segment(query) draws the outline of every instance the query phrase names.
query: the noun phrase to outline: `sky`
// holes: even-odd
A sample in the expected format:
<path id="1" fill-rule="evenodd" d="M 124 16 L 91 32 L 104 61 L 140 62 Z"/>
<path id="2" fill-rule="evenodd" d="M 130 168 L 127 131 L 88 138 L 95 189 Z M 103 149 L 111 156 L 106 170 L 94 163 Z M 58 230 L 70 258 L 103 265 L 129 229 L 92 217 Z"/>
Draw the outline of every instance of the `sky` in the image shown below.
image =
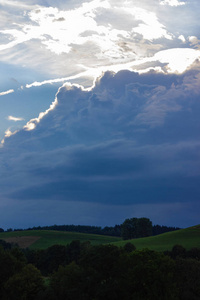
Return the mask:
<path id="1" fill-rule="evenodd" d="M 90 1 L 68 0 L 30 0 L 24 1 L 0 0 L 0 201 L 0 228 L 26 228 L 35 226 L 67 224 L 110 226 L 123 223 L 126 218 L 139 217 L 148 217 L 155 224 L 186 228 L 200 223 L 200 124 L 199 118 L 200 104 L 200 51 L 199 18 L 200 8 L 198 0 L 134 0 L 130 1 L 114 0 L 94 0 Z"/>

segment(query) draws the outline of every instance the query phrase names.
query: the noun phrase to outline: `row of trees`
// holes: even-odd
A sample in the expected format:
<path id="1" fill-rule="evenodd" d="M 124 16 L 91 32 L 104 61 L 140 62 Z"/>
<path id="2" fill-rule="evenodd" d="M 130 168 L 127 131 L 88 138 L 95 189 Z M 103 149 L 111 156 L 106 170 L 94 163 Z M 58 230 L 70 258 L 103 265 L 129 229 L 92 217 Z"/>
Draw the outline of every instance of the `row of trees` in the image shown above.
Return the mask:
<path id="1" fill-rule="evenodd" d="M 127 219 L 120 225 L 100 227 L 100 226 L 73 225 L 64 225 L 40 226 L 29 228 L 25 230 L 48 230 L 65 231 L 96 234 L 107 235 L 112 236 L 123 237 L 123 239 L 128 239 L 148 236 L 161 234 L 163 233 L 180 229 L 181 228 L 156 225 L 152 225 L 152 222 L 147 218 L 130 218 L 132 219 Z M 14 231 L 22 231 L 24 229 L 14 229 Z M 10 227 L 7 231 L 13 231 Z M 0 232 L 4 231 L 1 227 Z"/>
<path id="2" fill-rule="evenodd" d="M 82 243 L 75 241 L 67 246 L 60 246 L 56 245 L 44 250 L 27 250 L 23 251 L 9 246 L 3 242 L 0 248 L 0 299 L 5 300 L 82 300 L 110 300 L 133 299 L 142 300 L 146 299 L 151 300 L 200 300 L 200 249 L 194 249 L 187 251 L 181 246 L 177 245 L 170 251 L 164 253 L 160 253 L 146 249 L 142 250 L 136 250 L 132 244 L 128 243 L 122 248 L 111 245 L 105 245 L 93 246 L 88 243 Z"/>

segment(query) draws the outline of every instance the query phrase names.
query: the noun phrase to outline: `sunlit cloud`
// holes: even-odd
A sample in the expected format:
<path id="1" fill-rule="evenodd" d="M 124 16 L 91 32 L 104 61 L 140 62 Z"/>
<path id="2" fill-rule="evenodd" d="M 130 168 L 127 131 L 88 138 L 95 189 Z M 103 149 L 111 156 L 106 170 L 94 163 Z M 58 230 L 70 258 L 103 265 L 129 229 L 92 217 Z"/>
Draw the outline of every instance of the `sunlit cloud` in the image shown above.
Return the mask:
<path id="1" fill-rule="evenodd" d="M 14 92 L 14 90 L 12 89 L 2 92 L 0 92 L 0 96 L 3 96 Z"/>
<path id="2" fill-rule="evenodd" d="M 26 88 L 38 87 L 43 85 L 69 81 L 72 80 L 78 79 L 83 77 L 87 78 L 91 78 L 95 79 L 108 70 L 110 71 L 117 72 L 125 69 L 135 71 L 139 73 L 145 73 L 151 70 L 155 70 L 157 72 L 174 73 L 172 72 L 182 73 L 191 65 L 193 64 L 195 60 L 200 58 L 200 51 L 198 50 L 187 48 L 177 48 L 173 49 L 170 49 L 157 52 L 154 56 L 147 58 L 139 59 L 135 61 L 131 61 L 123 64 L 113 64 L 104 66 L 100 66 L 95 68 L 87 68 L 83 66 L 86 70 L 75 75 L 69 76 L 68 77 L 46 80 L 39 82 L 37 81 L 30 84 L 26 84 Z M 158 65 L 153 66 L 146 68 L 143 67 L 145 63 L 150 63 L 152 62 L 160 63 L 164 64 L 164 68 Z M 193 36 L 190 40 L 192 41 Z M 92 87 L 90 85 L 90 90 Z"/>
<path id="3" fill-rule="evenodd" d="M 40 11 L 31 11 L 29 14 L 31 21 L 35 22 L 39 25 L 36 29 L 31 26 L 23 29 L 29 29 L 29 35 L 36 30 L 40 36 L 42 44 L 52 52 L 58 55 L 62 53 L 68 53 L 73 50 L 74 45 L 83 45 L 87 43 L 90 43 L 100 48 L 99 52 L 105 53 L 102 55 L 110 57 L 119 55 L 120 49 L 116 42 L 120 40 L 120 34 L 124 39 L 129 35 L 126 31 L 117 29 L 110 26 L 99 25 L 95 19 L 95 18 L 98 13 L 98 9 L 107 9 L 111 7 L 108 1 L 93 1 L 89 3 L 85 3 L 80 7 L 71 11 L 60 11 L 56 8 L 41 8 Z"/>
<path id="4" fill-rule="evenodd" d="M 38 74 L 43 74 L 39 77 L 31 77 L 23 82 L 24 90 L 35 87 L 40 87 L 44 85 L 68 82 L 80 84 L 91 89 L 97 77 L 108 70 L 115 72 L 125 69 L 135 71 L 141 74 L 151 70 L 162 73 L 184 73 L 199 57 L 199 47 L 200 43 L 197 34 L 189 36 L 183 31 L 171 32 L 167 26 L 167 19 L 163 20 L 159 14 L 163 9 L 160 4 L 168 6 L 183 6 L 186 2 L 176 0 L 154 1 L 144 1 L 141 5 L 138 0 L 133 3 L 129 1 L 120 1 L 116 3 L 109 0 L 95 0 L 83 3 L 79 3 L 75 6 L 62 5 L 62 9 L 57 5 L 42 6 L 42 2 L 38 5 L 25 4 L 19 1 L 10 1 L 0 0 L 3 6 L 21 9 L 20 20 L 16 15 L 11 26 L 8 22 L 0 30 L 2 44 L 0 46 L 2 62 L 7 62 L 37 70 Z M 51 110 L 55 108 L 55 102 L 51 108 L 43 108 L 30 117 L 24 128 L 26 130 L 33 130 L 43 117 Z M 10 89 L 9 91 L 0 93 L 1 96 L 15 91 Z M 163 7 L 168 11 L 177 11 L 169 7 Z M 178 48 L 180 45 L 191 48 Z"/>
<path id="5" fill-rule="evenodd" d="M 35 61 L 35 65 L 39 65 L 40 60 L 44 65 L 46 55 L 56 55 L 56 65 L 52 66 L 52 70 L 58 68 L 63 69 L 63 60 L 59 58 L 64 55 L 63 59 L 71 65 L 73 60 L 75 68 L 78 63 L 93 67 L 120 63 L 123 64 L 131 60 L 134 61 L 143 57 L 148 56 L 151 50 L 154 54 L 157 50 L 161 50 L 162 46 L 145 43 L 144 40 L 151 41 L 154 39 L 164 38 L 171 41 L 173 34 L 168 32 L 163 24 L 160 23 L 155 13 L 125 2 L 122 6 L 111 6 L 110 1 L 101 1 L 95 0 L 90 2 L 84 3 L 80 6 L 71 10 L 60 10 L 55 7 L 47 7 L 39 6 L 35 9 L 30 10 L 25 13 L 26 18 L 20 26 L 16 23 L 15 28 L 3 29 L 0 32 L 7 39 L 7 43 L 2 43 L 0 50 L 4 51 L 5 57 L 1 59 L 9 58 L 15 63 L 24 63 L 26 59 Z M 5 51 L 9 51 L 14 47 L 19 47 L 20 43 L 24 48 L 18 48 L 18 53 L 26 51 L 26 55 L 20 56 Z M 122 18 L 120 21 L 123 25 L 121 29 L 116 21 L 116 17 L 122 13 Z M 101 20 L 102 11 L 109 15 L 108 20 Z M 34 56 L 35 51 L 39 52 L 37 56 Z M 65 72 L 69 69 L 68 67 Z"/>
<path id="6" fill-rule="evenodd" d="M 174 7 L 185 5 L 186 3 L 181 1 L 175 0 L 164 0 L 160 1 L 160 4 L 163 5 L 176 6 Z"/>
<path id="7" fill-rule="evenodd" d="M 184 44 L 186 41 L 186 40 L 184 36 L 182 35 L 181 35 L 177 38 L 180 39 Z"/>
<path id="8" fill-rule="evenodd" d="M 132 65 L 134 68 L 134 64 L 132 61 L 127 63 L 121 64 L 115 64 L 107 66 L 101 66 L 94 68 L 87 67 L 83 66 L 84 69 L 86 69 L 85 71 L 78 73 L 75 75 L 70 76 L 62 78 L 58 78 L 54 79 L 46 80 L 39 82 L 37 81 L 30 84 L 26 84 L 26 88 L 38 87 L 43 85 L 57 83 L 62 82 L 66 82 L 72 80 L 78 79 L 83 77 L 90 78 L 91 77 L 93 84 L 97 77 L 98 77 L 108 70 L 110 71 L 117 72 L 124 69 L 131 70 L 132 70 Z M 87 89 L 91 89 L 92 88 L 92 84 L 89 88 L 85 88 Z"/>
<path id="9" fill-rule="evenodd" d="M 37 81 L 30 84 L 26 84 L 26 88 L 37 87 L 47 84 L 51 84 L 56 83 L 63 82 L 79 78 L 83 76 L 84 76 L 88 75 L 88 71 L 83 71 L 85 72 L 82 72 L 72 76 L 62 78 L 58 78 L 54 79 L 46 80 L 39 82 Z"/>
<path id="10" fill-rule="evenodd" d="M 10 137 L 13 133 L 9 130 L 11 129 L 7 129 L 5 133 L 5 137 Z"/>
<path id="11" fill-rule="evenodd" d="M 46 46 L 49 50 L 57 54 L 64 53 L 62 52 L 68 53 L 71 49 L 70 43 L 82 44 L 88 39 L 80 36 L 80 34 L 86 31 L 91 29 L 99 35 L 107 33 L 107 29 L 102 26 L 98 26 L 94 19 L 95 13 L 95 8 L 107 8 L 110 6 L 108 1 L 101 1 L 95 0 L 89 3 L 85 3 L 80 7 L 70 11 L 60 11 L 54 7 L 39 7 L 35 10 L 31 10 L 28 14 L 30 21 L 37 25 L 28 24 L 23 26 L 22 30 L 14 29 L 5 30 L 1 30 L 0 33 L 11 36 L 14 40 L 7 44 L 1 45 L 0 50 L 4 50 L 15 46 L 26 41 L 33 39 L 41 39 L 42 44 Z M 119 30 L 119 32 L 124 32 Z"/>
<path id="12" fill-rule="evenodd" d="M 17 122 L 18 121 L 23 121 L 24 119 L 23 118 L 19 118 L 12 116 L 8 116 L 7 118 L 8 120 Z"/>
<path id="13" fill-rule="evenodd" d="M 34 118 L 32 119 L 28 122 L 27 123 L 23 128 L 25 129 L 23 130 L 29 131 L 34 130 L 36 126 L 41 120 L 44 116 L 48 114 L 51 110 L 55 110 L 54 109 L 58 103 L 57 96 L 50 106 L 45 112 L 41 112 L 37 118 Z M 58 91 L 59 92 L 60 88 Z"/>
<path id="14" fill-rule="evenodd" d="M 177 73 L 175 72 L 181 73 L 183 72 L 190 66 L 194 63 L 195 60 L 200 58 L 200 51 L 188 48 L 177 48 L 175 49 L 170 49 L 162 51 L 159 52 L 155 54 L 154 59 L 159 61 L 163 63 L 167 63 L 167 72 L 172 73 Z"/>
<path id="15" fill-rule="evenodd" d="M 5 142 L 5 138 L 7 138 L 11 137 L 11 136 L 16 134 L 18 131 L 19 130 L 17 130 L 13 132 L 8 128 L 5 132 L 4 138 L 1 140 L 1 148 Z"/>
<path id="16" fill-rule="evenodd" d="M 199 39 L 195 36 L 189 36 L 188 39 L 191 45 L 192 46 L 197 49 L 200 49 L 200 39 Z"/>
<path id="17" fill-rule="evenodd" d="M 159 22 L 157 17 L 155 13 L 146 10 L 141 8 L 134 7 L 132 8 L 124 8 L 124 10 L 128 13 L 132 14 L 132 16 L 134 16 L 136 20 L 141 20 L 142 22 L 136 27 L 132 29 L 132 31 L 141 34 L 145 39 L 149 40 L 158 39 L 163 37 L 167 39 L 172 39 L 173 35 L 168 33 L 164 26 Z"/>
<path id="18" fill-rule="evenodd" d="M 140 73 L 144 73 L 145 71 L 149 71 L 150 69 L 159 71 L 157 72 L 174 73 L 180 73 L 180 74 L 184 72 L 191 66 L 192 66 L 195 61 L 200 59 L 200 50 L 193 49 L 187 48 L 172 48 L 174 49 L 169 49 L 161 51 L 158 51 L 154 56 L 147 58 L 142 59 L 132 63 L 132 70 L 136 70 Z M 140 69 L 140 65 L 141 67 L 146 63 L 150 63 L 153 62 L 157 63 L 159 62 L 165 65 L 162 67 L 159 66 L 151 67 L 144 69 L 145 68 Z M 136 69 L 133 68 L 135 67 Z"/>

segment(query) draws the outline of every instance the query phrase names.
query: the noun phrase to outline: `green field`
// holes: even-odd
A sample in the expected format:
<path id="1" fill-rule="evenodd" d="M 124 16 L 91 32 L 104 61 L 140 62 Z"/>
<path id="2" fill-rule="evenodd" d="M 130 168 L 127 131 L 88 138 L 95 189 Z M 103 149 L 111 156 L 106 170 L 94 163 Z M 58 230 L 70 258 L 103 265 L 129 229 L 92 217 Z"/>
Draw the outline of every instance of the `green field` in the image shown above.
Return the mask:
<path id="1" fill-rule="evenodd" d="M 92 234 L 88 234 L 73 232 L 69 232 L 46 230 L 41 230 L 17 231 L 0 233 L 0 239 L 4 239 L 13 237 L 22 240 L 26 237 L 39 237 L 39 239 L 28 247 L 31 249 L 45 249 L 55 244 L 66 245 L 70 243 L 74 240 L 79 240 L 82 242 L 86 241 L 90 241 L 92 245 L 104 244 L 111 243 L 118 246 L 124 246 L 128 241 L 134 244 L 138 250 L 144 248 L 148 248 L 152 250 L 160 251 L 171 250 L 174 245 L 178 244 L 183 246 L 188 250 L 194 247 L 200 248 L 200 225 L 196 226 L 171 232 L 165 233 L 160 235 L 144 238 L 135 239 L 123 241 L 121 238 Z"/>
<path id="2" fill-rule="evenodd" d="M 27 230 L 23 231 L 19 231 L 7 232 L 0 233 L 0 239 L 13 238 L 11 237 L 22 239 L 27 236 L 29 237 L 32 236 L 40 237 L 39 239 L 30 246 L 28 247 L 31 249 L 45 249 L 55 244 L 66 245 L 70 243 L 74 240 L 79 240 L 82 242 L 86 241 L 90 241 L 92 245 L 103 244 L 110 243 L 118 241 L 121 241 L 121 238 L 119 238 L 94 234 L 89 234 L 73 232 L 54 231 L 50 230 L 31 230 L 25 231 Z"/>
<path id="3" fill-rule="evenodd" d="M 153 250 L 160 251 L 171 250 L 173 246 L 177 244 L 181 245 L 188 250 L 194 247 L 200 248 L 200 225 L 199 225 L 192 227 L 175 231 L 166 233 L 160 235 L 144 238 L 115 242 L 114 244 L 118 246 L 123 246 L 128 242 L 130 242 L 134 244 L 138 250 L 140 249 L 147 248 Z"/>

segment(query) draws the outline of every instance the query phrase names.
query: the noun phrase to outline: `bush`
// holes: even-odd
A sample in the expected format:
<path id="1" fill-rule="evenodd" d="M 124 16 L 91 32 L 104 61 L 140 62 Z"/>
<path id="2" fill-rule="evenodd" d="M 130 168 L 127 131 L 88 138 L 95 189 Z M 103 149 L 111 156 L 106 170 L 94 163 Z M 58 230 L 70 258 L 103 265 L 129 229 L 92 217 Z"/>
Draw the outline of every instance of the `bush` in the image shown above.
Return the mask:
<path id="1" fill-rule="evenodd" d="M 128 252 L 128 253 L 133 251 L 136 250 L 136 249 L 135 245 L 129 242 L 125 244 L 124 247 L 123 247 L 126 252 Z"/>

